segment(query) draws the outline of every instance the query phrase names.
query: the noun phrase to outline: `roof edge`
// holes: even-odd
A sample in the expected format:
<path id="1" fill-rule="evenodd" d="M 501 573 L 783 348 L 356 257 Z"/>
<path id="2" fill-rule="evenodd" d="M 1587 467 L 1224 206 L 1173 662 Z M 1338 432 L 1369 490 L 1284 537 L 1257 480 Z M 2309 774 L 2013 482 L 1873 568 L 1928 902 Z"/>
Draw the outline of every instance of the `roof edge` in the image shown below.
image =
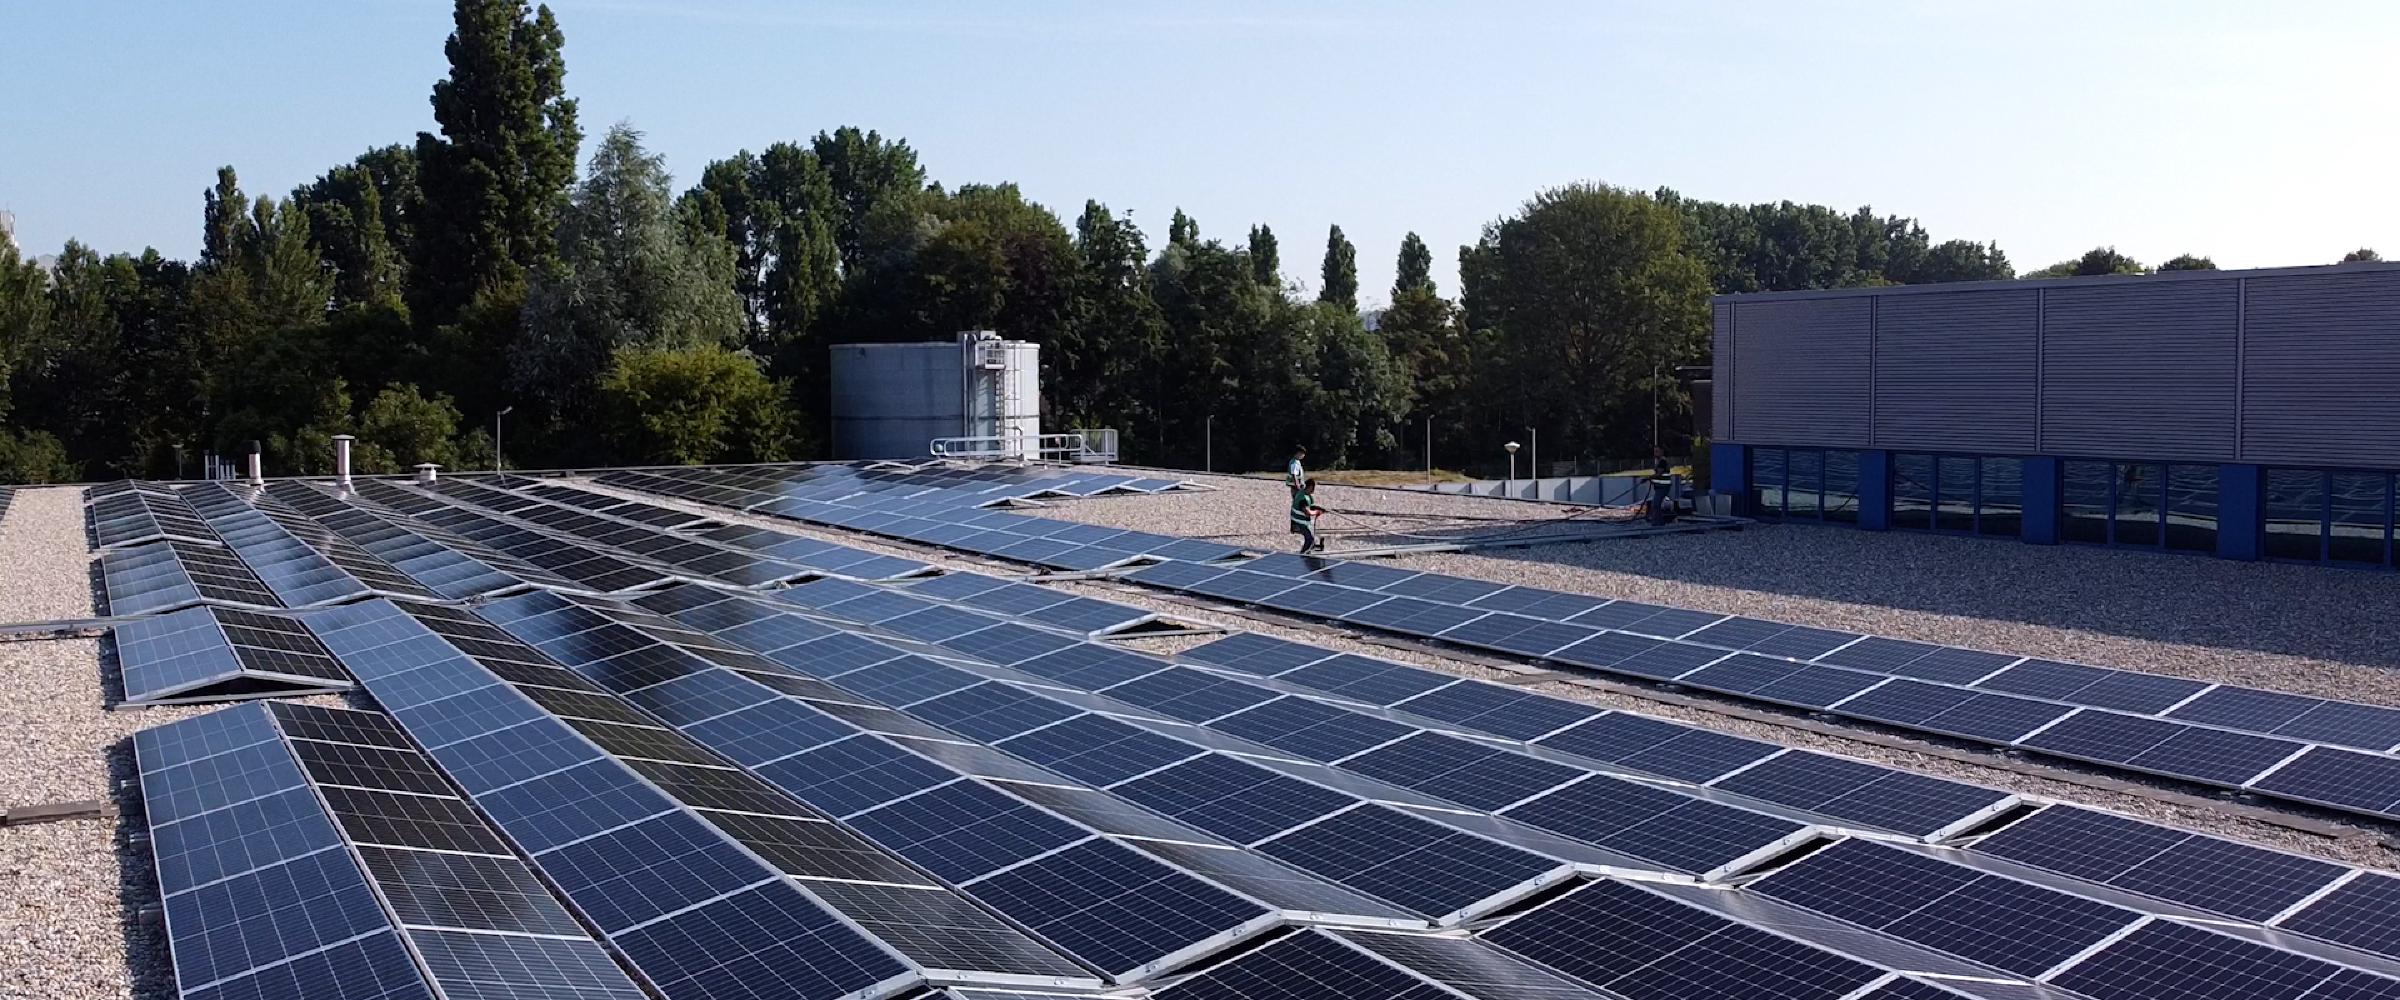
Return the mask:
<path id="1" fill-rule="evenodd" d="M 2264 268 L 2166 272 L 2135 275 L 2078 276 L 2032 279 L 2012 279 L 1721 294 L 1711 296 L 1711 304 L 1736 304 L 1790 300 L 2004 290 L 2029 288 L 2094 287 L 2117 284 L 2150 284 L 2268 277 L 2342 275 L 2400 271 L 2400 260 Z"/>

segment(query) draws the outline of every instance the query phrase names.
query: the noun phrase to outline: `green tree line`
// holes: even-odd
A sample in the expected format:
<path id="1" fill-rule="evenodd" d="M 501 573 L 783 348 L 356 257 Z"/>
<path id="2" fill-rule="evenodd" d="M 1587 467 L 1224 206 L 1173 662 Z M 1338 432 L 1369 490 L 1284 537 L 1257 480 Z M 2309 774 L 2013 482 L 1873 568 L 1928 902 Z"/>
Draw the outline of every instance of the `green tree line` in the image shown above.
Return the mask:
<path id="1" fill-rule="evenodd" d="M 473 470 L 494 463 L 493 416 L 506 408 L 506 458 L 512 467 L 773 460 L 825 455 L 830 344 L 928 340 L 978 328 L 1041 344 L 1047 426 L 1119 428 L 1127 460 L 1172 467 L 1270 468 L 1296 443 L 1320 466 L 1416 466 L 1429 427 L 1438 459 L 1539 428 L 1547 458 L 1645 455 L 1655 432 L 1681 450 L 1690 416 L 1676 367 L 1706 362 L 1711 293 L 2012 277 L 2007 257 L 1989 243 L 1932 240 L 1916 219 L 1792 203 L 1736 205 L 1580 183 L 1538 193 L 1455 252 L 1462 286 L 1450 297 L 1433 280 L 1433 249 L 1412 232 L 1394 249 L 1397 275 L 1380 308 L 1362 313 L 1356 247 L 1337 225 L 1329 230 L 1313 296 L 1285 278 L 1276 233 L 1254 224 L 1234 243 L 1203 236 L 1199 221 L 1178 210 L 1157 246 L 1127 215 L 1087 200 L 1069 223 L 1009 183 L 939 184 L 904 139 L 847 126 L 711 161 L 682 189 L 629 123 L 604 129 L 590 144 L 567 84 L 564 31 L 551 11 L 516 0 L 456 0 L 446 76 L 432 87 L 433 130 L 364 153 L 279 197 L 248 193 L 230 166 L 201 194 L 202 251 L 188 263 L 150 252 L 106 256 L 70 241 L 47 270 L 0 246 L 0 482 L 195 475 L 202 451 L 237 455 L 258 440 L 277 474 L 327 472 L 333 434 L 355 434 L 361 471 L 395 472 L 422 461 Z"/>

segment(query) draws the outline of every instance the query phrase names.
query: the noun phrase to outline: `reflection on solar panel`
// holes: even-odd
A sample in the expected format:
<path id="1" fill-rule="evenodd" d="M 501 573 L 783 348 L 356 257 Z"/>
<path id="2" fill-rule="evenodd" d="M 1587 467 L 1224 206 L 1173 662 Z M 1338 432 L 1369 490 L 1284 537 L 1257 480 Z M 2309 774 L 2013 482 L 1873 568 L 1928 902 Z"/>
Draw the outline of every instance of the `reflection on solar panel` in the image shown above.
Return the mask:
<path id="1" fill-rule="evenodd" d="M 115 626 L 112 633 L 127 703 L 137 705 L 181 704 L 280 695 L 322 693 L 352 688 L 348 674 L 300 623 L 276 616 L 221 608 L 198 607 Z"/>
<path id="2" fill-rule="evenodd" d="M 516 996 L 641 998 L 644 994 L 534 876 L 452 793 L 429 763 L 380 714 L 289 705 L 252 705 L 189 719 L 136 734 L 135 747 L 178 985 L 184 997 L 397 997 Z M 454 823 L 435 844 L 421 837 Z"/>
<path id="3" fill-rule="evenodd" d="M 107 614 L 121 616 L 157 613 L 207 603 L 246 608 L 270 609 L 281 607 L 278 599 L 240 559 L 227 549 L 173 539 L 109 550 L 100 559 Z"/>

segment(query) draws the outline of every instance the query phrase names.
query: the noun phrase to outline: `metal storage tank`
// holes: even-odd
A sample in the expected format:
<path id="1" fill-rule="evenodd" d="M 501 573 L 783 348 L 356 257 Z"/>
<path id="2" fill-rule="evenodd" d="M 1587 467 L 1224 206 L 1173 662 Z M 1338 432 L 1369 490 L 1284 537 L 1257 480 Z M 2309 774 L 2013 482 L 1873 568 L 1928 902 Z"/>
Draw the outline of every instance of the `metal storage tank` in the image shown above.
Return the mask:
<path id="1" fill-rule="evenodd" d="M 1003 340 L 989 330 L 960 333 L 954 342 L 834 345 L 831 351 L 833 453 L 838 459 L 891 459 L 927 457 L 935 439 L 987 439 L 970 450 L 1012 458 L 1039 458 L 1040 413 L 1038 344 Z"/>

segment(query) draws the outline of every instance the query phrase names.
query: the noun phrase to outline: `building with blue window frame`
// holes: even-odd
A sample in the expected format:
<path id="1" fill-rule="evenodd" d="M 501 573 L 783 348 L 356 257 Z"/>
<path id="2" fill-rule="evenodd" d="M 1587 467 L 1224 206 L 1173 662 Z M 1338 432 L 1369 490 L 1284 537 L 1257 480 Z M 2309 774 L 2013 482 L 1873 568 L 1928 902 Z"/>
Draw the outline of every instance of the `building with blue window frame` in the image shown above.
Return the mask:
<path id="1" fill-rule="evenodd" d="M 1764 519 L 2010 537 L 2041 544 L 2076 543 L 2393 568 L 2396 470 L 2400 470 L 2400 264 L 2360 263 L 2337 266 L 1906 286 L 1721 296 L 1714 301 L 1711 469 L 1717 491 L 1734 495 L 1737 512 Z"/>

